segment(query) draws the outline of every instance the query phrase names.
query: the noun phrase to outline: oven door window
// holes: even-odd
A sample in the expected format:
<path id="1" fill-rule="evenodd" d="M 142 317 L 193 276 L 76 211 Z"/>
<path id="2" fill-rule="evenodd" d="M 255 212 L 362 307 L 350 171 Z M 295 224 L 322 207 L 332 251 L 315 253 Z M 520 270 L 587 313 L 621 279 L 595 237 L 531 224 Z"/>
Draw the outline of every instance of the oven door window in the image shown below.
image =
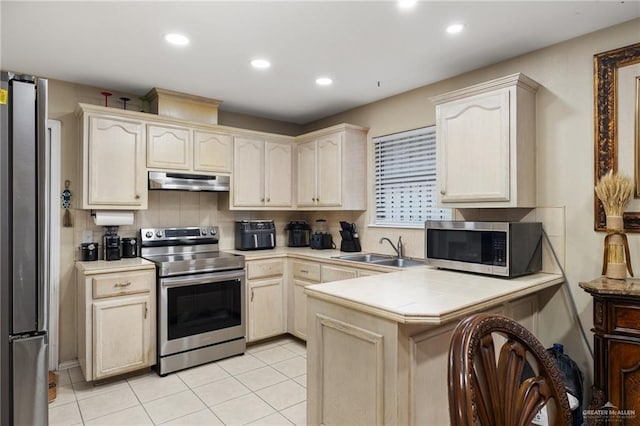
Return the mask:
<path id="1" fill-rule="evenodd" d="M 167 289 L 168 339 L 171 340 L 236 326 L 241 324 L 241 280 L 227 280 L 197 285 L 172 288 Z"/>

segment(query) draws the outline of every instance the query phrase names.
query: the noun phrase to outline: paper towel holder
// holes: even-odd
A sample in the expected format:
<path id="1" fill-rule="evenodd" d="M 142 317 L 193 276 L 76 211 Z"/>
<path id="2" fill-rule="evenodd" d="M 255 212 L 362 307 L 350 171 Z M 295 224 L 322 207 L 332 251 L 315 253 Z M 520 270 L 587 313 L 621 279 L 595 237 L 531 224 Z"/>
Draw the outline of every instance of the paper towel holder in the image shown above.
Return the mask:
<path id="1" fill-rule="evenodd" d="M 91 210 L 91 215 L 93 218 L 94 224 L 100 226 L 111 226 L 132 225 L 134 222 L 134 211 L 112 211 L 106 210 L 102 211 L 98 210 Z"/>

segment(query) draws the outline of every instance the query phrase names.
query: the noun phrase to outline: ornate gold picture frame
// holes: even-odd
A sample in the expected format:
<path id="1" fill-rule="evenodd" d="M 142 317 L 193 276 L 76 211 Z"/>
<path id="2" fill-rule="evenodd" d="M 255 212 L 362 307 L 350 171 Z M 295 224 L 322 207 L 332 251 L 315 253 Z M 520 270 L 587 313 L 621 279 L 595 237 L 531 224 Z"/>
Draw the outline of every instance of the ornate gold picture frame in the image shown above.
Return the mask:
<path id="1" fill-rule="evenodd" d="M 595 99 L 594 112 L 595 134 L 595 156 L 594 187 L 600 177 L 612 169 L 615 173 L 618 168 L 618 156 L 617 133 L 618 129 L 617 114 L 617 77 L 619 68 L 640 62 L 640 43 L 604 52 L 594 55 L 594 89 Z M 594 192 L 594 230 L 601 231 L 606 231 L 606 216 L 602 204 Z M 640 232 L 640 212 L 625 212 L 623 216 L 625 231 L 630 232 Z M 638 125 L 638 116 L 636 112 L 636 130 Z M 636 172 L 636 181 L 640 175 Z M 638 135 L 638 131 L 636 131 L 636 142 Z M 639 157 L 636 153 L 636 163 Z"/>

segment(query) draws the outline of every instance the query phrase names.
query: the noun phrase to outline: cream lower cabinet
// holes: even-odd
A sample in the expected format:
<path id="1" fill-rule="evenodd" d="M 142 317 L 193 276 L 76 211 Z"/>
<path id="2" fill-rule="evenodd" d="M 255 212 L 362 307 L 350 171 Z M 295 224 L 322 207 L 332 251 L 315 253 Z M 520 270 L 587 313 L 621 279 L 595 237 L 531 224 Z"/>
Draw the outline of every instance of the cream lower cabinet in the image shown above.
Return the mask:
<path id="1" fill-rule="evenodd" d="M 292 208 L 292 170 L 293 148 L 290 142 L 271 141 L 256 137 L 236 136 L 234 140 L 234 170 L 232 176 L 232 195 L 231 208 L 244 208 L 248 207 L 261 208 Z"/>
<path id="2" fill-rule="evenodd" d="M 307 336 L 307 299 L 303 289 L 309 285 L 355 278 L 359 275 L 359 270 L 355 268 L 345 267 L 317 262 L 297 260 L 293 260 L 291 264 L 292 266 L 292 281 L 290 297 L 292 298 L 292 302 L 289 306 L 291 314 L 288 326 L 288 331 L 298 337 L 306 340 Z"/>
<path id="3" fill-rule="evenodd" d="M 250 342 L 285 333 L 286 332 L 285 321 L 286 317 L 284 283 L 285 259 L 270 259 L 268 260 L 246 261 L 247 273 L 247 341 Z"/>
<path id="4" fill-rule="evenodd" d="M 95 262 L 79 262 L 77 267 L 78 303 L 78 357 L 82 371 L 87 381 L 99 380 L 148 367 L 156 363 L 155 337 L 156 333 L 155 302 L 155 271 L 154 266 L 132 267 L 116 272 L 111 272 L 113 266 L 106 266 L 102 269 L 96 269 Z"/>
<path id="5" fill-rule="evenodd" d="M 290 310 L 291 314 L 288 326 L 288 331 L 298 337 L 306 340 L 307 334 L 307 317 L 306 308 L 307 304 L 304 289 L 306 286 L 320 283 L 320 264 L 315 262 L 296 260 L 292 260 L 291 264 L 292 286 Z"/>
<path id="6" fill-rule="evenodd" d="M 151 318 L 149 313 L 151 305 L 151 300 L 149 295 L 119 298 L 112 300 L 97 301 L 93 303 L 93 332 L 95 349 L 94 358 L 94 376 L 96 380 L 143 368 L 151 365 L 156 362 L 150 359 L 151 353 Z"/>
<path id="7" fill-rule="evenodd" d="M 296 153 L 296 206 L 302 208 L 311 208 L 361 210 L 366 210 L 366 129 L 354 126 L 343 124 L 297 137 Z"/>
<path id="8" fill-rule="evenodd" d="M 447 382 L 448 351 L 451 336 L 458 320 L 439 325 L 419 324 L 406 324 L 309 296 L 307 316 L 310 328 L 307 343 L 308 375 L 307 380 L 307 425 L 449 425 Z M 497 305 L 488 311 L 510 315 L 527 327 L 536 328 L 538 306 L 536 294 L 515 301 Z"/>
<path id="9" fill-rule="evenodd" d="M 79 156 L 81 175 L 81 183 L 78 187 L 79 191 L 79 207 L 83 209 L 107 209 L 134 210 L 147 208 L 147 181 L 145 157 L 145 124 L 142 120 L 104 108 L 81 105 L 78 110 L 81 152 Z"/>
<path id="10" fill-rule="evenodd" d="M 437 174 L 438 204 L 444 207 L 536 207 L 535 95 L 539 84 L 522 74 L 508 76 L 431 98 L 436 107 L 437 156 Z"/>

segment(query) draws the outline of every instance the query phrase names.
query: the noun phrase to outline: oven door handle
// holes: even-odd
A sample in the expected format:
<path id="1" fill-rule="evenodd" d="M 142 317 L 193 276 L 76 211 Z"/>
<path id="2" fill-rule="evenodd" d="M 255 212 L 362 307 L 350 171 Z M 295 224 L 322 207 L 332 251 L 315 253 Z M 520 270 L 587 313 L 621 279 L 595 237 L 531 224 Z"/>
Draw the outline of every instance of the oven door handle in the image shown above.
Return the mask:
<path id="1" fill-rule="evenodd" d="M 200 275 L 188 277 L 179 277 L 161 278 L 160 281 L 162 288 L 170 288 L 194 285 L 208 284 L 233 279 L 240 279 L 244 278 L 244 270 L 235 270 L 237 271 L 221 272 L 210 274 Z"/>

